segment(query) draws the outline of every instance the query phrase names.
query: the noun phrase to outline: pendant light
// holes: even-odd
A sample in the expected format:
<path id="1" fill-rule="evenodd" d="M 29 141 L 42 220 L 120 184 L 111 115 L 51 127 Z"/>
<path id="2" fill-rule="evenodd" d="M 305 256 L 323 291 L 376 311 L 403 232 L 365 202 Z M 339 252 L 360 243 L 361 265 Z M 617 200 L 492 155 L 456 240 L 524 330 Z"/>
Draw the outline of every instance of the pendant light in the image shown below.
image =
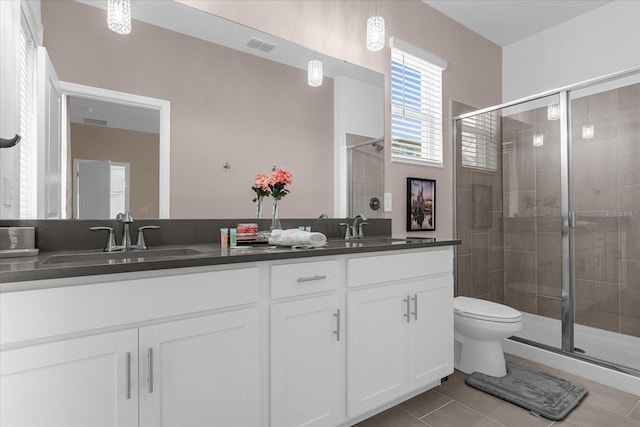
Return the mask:
<path id="1" fill-rule="evenodd" d="M 547 119 L 550 121 L 558 120 L 560 117 L 560 108 L 559 104 L 555 103 L 547 105 Z"/>
<path id="2" fill-rule="evenodd" d="M 316 58 L 314 53 L 314 59 L 309 61 L 308 66 L 308 85 L 312 87 L 317 87 L 323 84 L 323 73 L 322 62 Z"/>
<path id="3" fill-rule="evenodd" d="M 369 17 L 367 21 L 367 49 L 370 51 L 375 52 L 379 51 L 383 49 L 385 45 L 385 22 L 383 17 L 377 15 L 377 0 L 375 4 L 375 9 L 374 16 Z"/>
<path id="4" fill-rule="evenodd" d="M 535 133 L 533 136 L 533 146 L 535 147 L 539 147 L 543 146 L 544 142 L 544 138 L 542 133 Z"/>
<path id="5" fill-rule="evenodd" d="M 119 34 L 125 35 L 131 33 L 131 7 L 130 0 L 108 0 L 107 9 L 107 21 L 109 29 Z"/>

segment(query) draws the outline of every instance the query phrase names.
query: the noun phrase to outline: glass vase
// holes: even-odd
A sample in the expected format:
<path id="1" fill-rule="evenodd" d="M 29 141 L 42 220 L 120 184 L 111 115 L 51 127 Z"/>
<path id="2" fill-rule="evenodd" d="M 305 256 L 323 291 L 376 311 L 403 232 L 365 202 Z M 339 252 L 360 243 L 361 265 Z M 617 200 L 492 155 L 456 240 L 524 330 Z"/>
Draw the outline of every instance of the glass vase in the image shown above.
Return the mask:
<path id="1" fill-rule="evenodd" d="M 256 205 L 256 217 L 257 219 L 261 219 L 262 217 L 262 200 L 258 199 Z"/>
<path id="2" fill-rule="evenodd" d="M 273 202 L 273 208 L 272 221 L 270 229 L 270 231 L 277 229 L 282 229 L 280 221 L 279 212 L 279 199 L 274 199 Z"/>

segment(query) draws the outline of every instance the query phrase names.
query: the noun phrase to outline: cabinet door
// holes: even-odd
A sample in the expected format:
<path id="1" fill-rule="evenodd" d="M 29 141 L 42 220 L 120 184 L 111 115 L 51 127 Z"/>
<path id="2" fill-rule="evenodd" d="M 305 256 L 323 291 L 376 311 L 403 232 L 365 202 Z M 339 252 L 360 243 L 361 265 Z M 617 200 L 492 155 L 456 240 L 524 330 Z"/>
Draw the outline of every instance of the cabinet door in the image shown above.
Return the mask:
<path id="1" fill-rule="evenodd" d="M 299 301 L 272 305 L 271 311 L 271 425 L 280 427 L 297 426 L 331 426 L 339 424 L 344 402 L 343 379 L 343 348 L 344 336 L 342 329 L 344 311 L 336 294 Z"/>
<path id="2" fill-rule="evenodd" d="M 258 327 L 257 310 L 252 308 L 145 327 L 139 330 L 140 354 L 140 426 L 198 426 L 253 427 L 259 425 Z"/>
<path id="3" fill-rule="evenodd" d="M 0 425 L 13 426 L 136 426 L 138 421 L 137 362 L 137 329 L 86 337 L 3 351 L 0 355 Z"/>
<path id="4" fill-rule="evenodd" d="M 419 388 L 453 373 L 453 276 L 443 276 L 434 278 L 418 280 L 408 283 L 408 290 L 411 301 L 410 307 L 411 315 L 409 326 L 408 357 L 409 391 Z"/>
<path id="5" fill-rule="evenodd" d="M 354 417 L 394 399 L 405 393 L 407 384 L 407 351 L 406 347 L 407 331 L 407 307 L 405 299 L 407 295 L 407 286 L 402 284 L 382 287 L 349 293 L 347 298 L 347 334 L 348 338 L 347 353 L 347 407 L 349 417 Z"/>

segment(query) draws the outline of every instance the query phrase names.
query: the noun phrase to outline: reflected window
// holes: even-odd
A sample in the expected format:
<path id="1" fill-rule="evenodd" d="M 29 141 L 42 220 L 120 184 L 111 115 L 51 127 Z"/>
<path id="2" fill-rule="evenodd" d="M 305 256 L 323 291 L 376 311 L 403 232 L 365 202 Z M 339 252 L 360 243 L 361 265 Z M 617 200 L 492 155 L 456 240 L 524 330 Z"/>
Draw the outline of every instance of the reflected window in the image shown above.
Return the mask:
<path id="1" fill-rule="evenodd" d="M 461 124 L 461 156 L 462 166 L 487 171 L 495 172 L 497 168 L 498 133 L 497 124 L 497 112 L 490 112 L 462 119 Z"/>

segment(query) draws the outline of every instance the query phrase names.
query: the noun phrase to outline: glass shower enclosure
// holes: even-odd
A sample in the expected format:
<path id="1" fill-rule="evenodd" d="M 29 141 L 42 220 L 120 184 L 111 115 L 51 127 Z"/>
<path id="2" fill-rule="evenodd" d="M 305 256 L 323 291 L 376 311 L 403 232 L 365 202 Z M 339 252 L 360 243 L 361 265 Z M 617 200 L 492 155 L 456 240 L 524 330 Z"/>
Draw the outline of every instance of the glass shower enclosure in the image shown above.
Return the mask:
<path id="1" fill-rule="evenodd" d="M 460 115 L 453 119 L 455 147 L 456 235 L 462 242 L 456 252 L 456 293 L 460 295 L 482 298 L 506 304 L 523 312 L 524 328 L 514 339 L 563 353 L 640 376 L 640 201 L 640 70 L 635 69 L 510 103 Z"/>

